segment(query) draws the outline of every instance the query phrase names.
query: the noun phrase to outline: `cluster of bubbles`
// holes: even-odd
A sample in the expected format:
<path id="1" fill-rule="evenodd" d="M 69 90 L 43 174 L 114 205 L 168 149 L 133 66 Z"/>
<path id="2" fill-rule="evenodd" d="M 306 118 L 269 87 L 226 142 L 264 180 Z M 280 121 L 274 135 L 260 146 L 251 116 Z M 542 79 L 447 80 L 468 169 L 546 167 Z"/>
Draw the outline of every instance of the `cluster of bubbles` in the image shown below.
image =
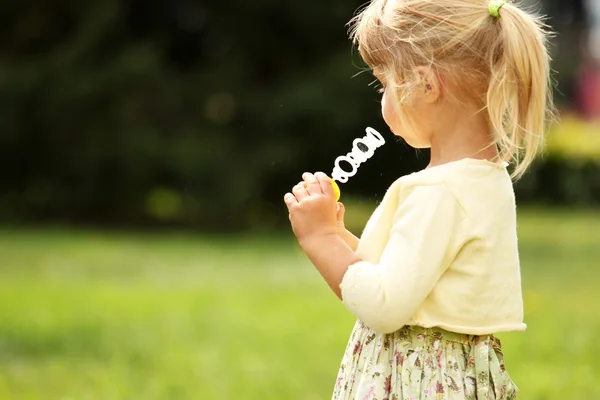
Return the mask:
<path id="1" fill-rule="evenodd" d="M 357 172 L 360 165 L 373 156 L 375 150 L 383 145 L 385 141 L 382 135 L 374 129 L 369 126 L 366 130 L 366 134 L 364 137 L 355 139 L 353 143 L 353 147 L 351 151 L 345 155 L 339 157 L 335 160 L 334 167 L 332 174 L 332 179 L 345 184 L 351 176 L 352 178 Z M 349 167 L 349 170 L 343 169 L 342 166 L 345 162 Z"/>

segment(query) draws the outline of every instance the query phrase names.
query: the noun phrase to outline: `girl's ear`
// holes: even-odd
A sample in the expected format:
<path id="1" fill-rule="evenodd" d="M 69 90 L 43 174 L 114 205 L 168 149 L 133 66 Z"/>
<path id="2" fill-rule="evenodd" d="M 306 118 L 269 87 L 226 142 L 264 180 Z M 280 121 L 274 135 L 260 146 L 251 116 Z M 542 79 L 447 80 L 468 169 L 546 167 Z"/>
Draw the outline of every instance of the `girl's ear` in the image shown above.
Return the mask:
<path id="1" fill-rule="evenodd" d="M 426 102 L 431 104 L 437 102 L 441 96 L 441 83 L 438 75 L 434 69 L 430 67 L 420 66 L 415 68 L 414 74 L 417 79 L 417 85 L 416 89 L 422 93 L 422 97 Z"/>

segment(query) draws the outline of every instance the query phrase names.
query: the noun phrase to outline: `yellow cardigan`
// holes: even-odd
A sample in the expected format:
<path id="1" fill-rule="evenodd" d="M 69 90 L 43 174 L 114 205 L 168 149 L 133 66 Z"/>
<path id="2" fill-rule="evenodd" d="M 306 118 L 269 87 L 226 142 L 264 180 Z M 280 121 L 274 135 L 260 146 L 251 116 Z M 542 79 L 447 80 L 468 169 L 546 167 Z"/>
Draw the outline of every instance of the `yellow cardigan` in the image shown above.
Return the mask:
<path id="1" fill-rule="evenodd" d="M 392 332 L 406 325 L 440 328 L 460 333 L 478 335 L 509 331 L 523 331 L 527 327 L 523 322 L 523 305 L 517 237 L 515 197 L 511 180 L 505 164 L 497 164 L 484 160 L 465 159 L 430 168 L 402 177 L 393 183 L 366 225 L 356 252 L 363 261 L 350 266 L 340 285 L 345 306 L 360 320 L 372 329 L 382 333 Z"/>

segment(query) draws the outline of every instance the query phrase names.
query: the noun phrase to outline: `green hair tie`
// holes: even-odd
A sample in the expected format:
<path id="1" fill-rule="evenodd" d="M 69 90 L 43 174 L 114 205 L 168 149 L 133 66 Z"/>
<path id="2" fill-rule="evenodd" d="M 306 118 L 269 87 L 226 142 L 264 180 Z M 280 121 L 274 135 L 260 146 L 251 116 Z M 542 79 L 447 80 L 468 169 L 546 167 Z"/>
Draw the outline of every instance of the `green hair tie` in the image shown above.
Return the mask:
<path id="1" fill-rule="evenodd" d="M 490 2 L 489 7 L 489 12 L 491 16 L 497 19 L 500 18 L 500 10 L 506 3 L 506 1 L 502 0 L 494 0 Z"/>

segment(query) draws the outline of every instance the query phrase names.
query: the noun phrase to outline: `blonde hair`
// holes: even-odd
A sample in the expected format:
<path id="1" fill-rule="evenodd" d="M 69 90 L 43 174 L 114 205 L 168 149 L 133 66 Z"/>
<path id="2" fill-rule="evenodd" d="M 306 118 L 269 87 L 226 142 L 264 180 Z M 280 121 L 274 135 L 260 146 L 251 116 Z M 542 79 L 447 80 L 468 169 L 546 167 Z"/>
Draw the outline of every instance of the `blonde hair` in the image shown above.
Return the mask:
<path id="1" fill-rule="evenodd" d="M 351 37 L 358 46 L 360 55 L 369 67 L 382 73 L 387 86 L 393 85 L 397 105 L 408 104 L 411 91 L 419 81 L 412 73 L 419 66 L 430 66 L 442 77 L 446 88 L 454 88 L 478 102 L 482 110 L 486 109 L 493 138 L 490 144 L 497 146 L 501 160 L 514 164 L 512 175 L 514 179 L 520 178 L 542 148 L 544 135 L 548 122 L 553 118 L 552 91 L 550 76 L 550 59 L 547 42 L 550 32 L 542 20 L 508 2 L 500 9 L 499 18 L 492 17 L 488 8 L 491 0 L 374 0 L 351 21 Z M 399 115 L 402 124 L 410 125 L 405 116 Z"/>

